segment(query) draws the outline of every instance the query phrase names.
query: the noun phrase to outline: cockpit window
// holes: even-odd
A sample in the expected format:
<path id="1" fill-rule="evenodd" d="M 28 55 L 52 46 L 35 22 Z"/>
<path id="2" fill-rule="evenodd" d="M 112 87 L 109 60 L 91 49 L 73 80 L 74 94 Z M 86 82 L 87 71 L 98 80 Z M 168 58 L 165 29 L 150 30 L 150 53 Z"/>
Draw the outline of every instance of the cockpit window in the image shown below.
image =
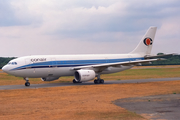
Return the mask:
<path id="1" fill-rule="evenodd" d="M 9 62 L 8 65 L 17 65 L 17 62 Z"/>

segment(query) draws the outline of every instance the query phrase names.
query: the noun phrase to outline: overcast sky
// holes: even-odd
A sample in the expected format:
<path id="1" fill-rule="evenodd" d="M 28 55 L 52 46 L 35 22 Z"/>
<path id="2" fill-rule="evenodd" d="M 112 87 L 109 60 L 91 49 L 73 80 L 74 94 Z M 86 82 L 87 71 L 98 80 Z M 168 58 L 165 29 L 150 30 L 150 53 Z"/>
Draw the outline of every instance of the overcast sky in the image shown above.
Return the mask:
<path id="1" fill-rule="evenodd" d="M 152 53 L 155 54 L 159 52 L 170 53 L 180 53 L 180 0 L 0 0 L 0 39 L 1 43 L 0 52 L 0 56 L 6 57 L 15 56 L 19 57 L 28 55 L 69 54 L 102 54 L 106 53 L 110 54 L 115 53 L 127 53 L 132 51 L 150 26 L 158 26 Z"/>

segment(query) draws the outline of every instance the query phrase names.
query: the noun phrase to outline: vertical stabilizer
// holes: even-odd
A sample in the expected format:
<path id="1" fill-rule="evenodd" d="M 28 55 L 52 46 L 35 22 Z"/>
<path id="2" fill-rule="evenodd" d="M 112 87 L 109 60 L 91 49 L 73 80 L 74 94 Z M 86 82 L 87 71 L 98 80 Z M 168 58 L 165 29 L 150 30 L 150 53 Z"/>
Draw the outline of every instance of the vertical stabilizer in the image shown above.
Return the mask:
<path id="1" fill-rule="evenodd" d="M 150 27 L 146 33 L 143 37 L 138 45 L 130 54 L 139 54 L 143 56 L 146 55 L 150 55 L 154 40 L 156 32 L 157 27 Z"/>

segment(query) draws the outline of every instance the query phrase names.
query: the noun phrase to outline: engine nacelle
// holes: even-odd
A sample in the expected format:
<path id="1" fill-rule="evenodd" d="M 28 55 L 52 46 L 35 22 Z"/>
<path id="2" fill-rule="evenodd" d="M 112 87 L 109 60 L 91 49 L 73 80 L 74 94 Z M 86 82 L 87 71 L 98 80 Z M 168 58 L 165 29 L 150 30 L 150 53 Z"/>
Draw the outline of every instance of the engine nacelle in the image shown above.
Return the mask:
<path id="1" fill-rule="evenodd" d="M 59 79 L 59 77 L 45 77 L 40 79 L 43 81 L 53 81 Z"/>
<path id="2" fill-rule="evenodd" d="M 94 71 L 95 70 L 77 70 L 74 74 L 75 80 L 79 82 L 82 82 L 92 80 L 94 79 L 96 75 Z"/>

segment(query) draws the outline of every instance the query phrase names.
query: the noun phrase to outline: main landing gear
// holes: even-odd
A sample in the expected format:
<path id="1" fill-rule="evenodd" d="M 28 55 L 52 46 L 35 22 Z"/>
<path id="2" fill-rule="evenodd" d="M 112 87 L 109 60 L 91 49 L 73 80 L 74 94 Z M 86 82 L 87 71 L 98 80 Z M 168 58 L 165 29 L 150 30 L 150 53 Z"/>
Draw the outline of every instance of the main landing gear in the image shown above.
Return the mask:
<path id="1" fill-rule="evenodd" d="M 98 74 L 97 79 L 94 80 L 94 83 L 97 84 L 104 84 L 104 80 L 102 79 L 100 79 L 100 74 Z"/>
<path id="2" fill-rule="evenodd" d="M 30 83 L 28 78 L 24 78 L 25 82 L 26 80 L 25 86 L 28 87 L 30 86 Z"/>
<path id="3" fill-rule="evenodd" d="M 77 81 L 74 79 L 73 78 L 73 83 L 83 83 L 78 81 Z"/>
<path id="4" fill-rule="evenodd" d="M 96 84 L 104 84 L 104 80 L 102 79 L 95 79 L 94 82 Z"/>

